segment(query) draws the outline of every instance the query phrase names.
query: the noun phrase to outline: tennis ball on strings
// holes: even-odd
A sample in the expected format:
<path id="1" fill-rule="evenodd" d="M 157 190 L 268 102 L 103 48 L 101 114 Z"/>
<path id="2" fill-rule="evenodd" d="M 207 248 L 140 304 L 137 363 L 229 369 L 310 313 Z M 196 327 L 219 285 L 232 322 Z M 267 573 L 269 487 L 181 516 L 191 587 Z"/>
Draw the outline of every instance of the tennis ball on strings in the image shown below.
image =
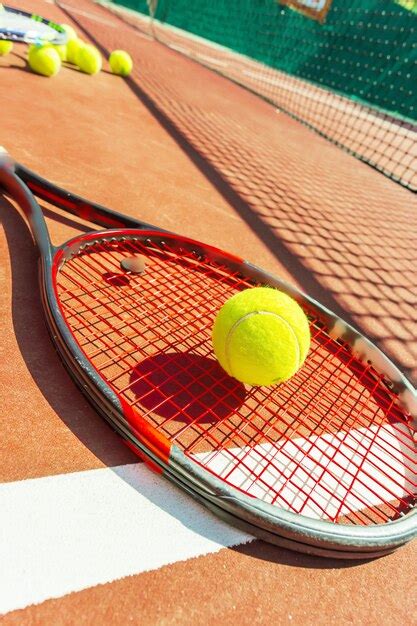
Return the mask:
<path id="1" fill-rule="evenodd" d="M 11 52 L 13 48 L 13 43 L 12 41 L 4 40 L 0 40 L 0 56 L 5 56 Z"/>
<path id="2" fill-rule="evenodd" d="M 310 333 L 308 320 L 299 304 L 288 295 L 275 289 L 267 287 L 257 287 L 237 293 L 222 306 L 216 317 L 212 332 L 214 352 L 220 364 L 227 373 L 242 382 L 253 385 L 264 385 L 268 386 L 286 381 L 296 373 L 306 358 L 310 344 Z"/>
<path id="3" fill-rule="evenodd" d="M 133 66 L 133 62 L 131 57 L 126 51 L 120 50 L 114 50 L 110 55 L 109 60 L 110 68 L 114 74 L 126 77 L 130 74 Z"/>
<path id="4" fill-rule="evenodd" d="M 76 63 L 79 68 L 85 73 L 92 75 L 97 73 L 101 70 L 102 66 L 102 58 L 100 52 L 93 46 L 89 44 L 83 44 L 79 49 L 76 58 Z"/>
<path id="5" fill-rule="evenodd" d="M 57 51 L 51 46 L 38 46 L 34 45 L 29 51 L 28 58 L 29 65 L 32 70 L 37 73 L 48 77 L 56 75 L 59 71 L 61 67 L 61 60 Z"/>
<path id="6" fill-rule="evenodd" d="M 73 27 L 67 24 L 61 24 L 61 26 L 64 30 L 67 35 L 67 42 L 78 38 L 76 32 Z"/>
<path id="7" fill-rule="evenodd" d="M 81 46 L 85 45 L 81 39 L 75 38 L 76 39 L 71 39 L 67 42 L 66 47 L 66 60 L 70 63 L 77 64 L 77 58 L 78 52 Z"/>

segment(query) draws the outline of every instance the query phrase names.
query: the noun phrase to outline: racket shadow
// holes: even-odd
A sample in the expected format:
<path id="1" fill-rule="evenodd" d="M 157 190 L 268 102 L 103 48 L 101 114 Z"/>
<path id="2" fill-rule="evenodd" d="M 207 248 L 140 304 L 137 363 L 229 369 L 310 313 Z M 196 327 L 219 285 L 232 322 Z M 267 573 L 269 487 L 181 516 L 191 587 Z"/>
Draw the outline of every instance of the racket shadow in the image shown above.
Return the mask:
<path id="1" fill-rule="evenodd" d="M 23 219 L 12 205 L 0 193 L 0 223 L 3 228 L 7 242 L 6 247 L 10 252 L 10 262 L 12 293 L 11 298 L 11 314 L 14 334 L 22 357 L 34 383 L 49 405 L 78 440 L 107 466 L 119 465 L 137 460 L 134 454 L 124 445 L 120 441 L 84 398 L 67 373 L 54 349 L 46 328 L 38 286 L 38 258 L 29 233 Z M 48 443 L 48 436 L 43 441 L 43 433 L 48 431 L 47 421 L 41 427 L 32 416 L 36 413 L 34 406 L 33 414 L 29 406 L 25 417 L 21 414 L 14 417 L 16 421 L 16 428 L 21 429 L 24 435 L 30 434 L 36 441 L 37 452 L 33 456 L 37 458 L 43 456 L 54 455 Z M 46 215 L 52 215 L 65 225 L 88 229 L 67 217 L 57 216 L 49 211 L 45 211 Z M 77 453 L 72 453 L 64 460 L 60 470 L 64 471 L 66 462 L 72 465 Z M 34 402 L 39 408 L 39 398 L 34 398 Z M 61 438 L 57 434 L 57 447 Z M 27 427 L 21 424 L 26 418 Z"/>
<path id="2" fill-rule="evenodd" d="M 311 555 L 291 551 L 259 540 L 259 541 L 234 546 L 232 549 L 238 553 L 257 560 L 306 569 L 326 570 L 345 569 L 362 566 L 373 561 L 377 561 L 381 558 L 390 558 L 386 556 L 384 557 L 364 558 L 359 560 L 339 559 L 335 559 L 328 557 L 322 558 Z"/>
<path id="3" fill-rule="evenodd" d="M 156 354 L 144 360 L 133 368 L 130 377 L 130 391 L 136 396 L 136 403 L 141 412 L 151 412 L 162 418 L 165 422 L 213 424 L 232 415 L 243 404 L 246 393 L 244 385 L 226 374 L 217 362 L 210 358 L 189 352 L 178 352 L 168 351 Z"/>
<path id="4" fill-rule="evenodd" d="M 112 469 L 119 479 L 126 483 L 134 490 L 154 505 L 197 535 L 215 542 L 220 546 L 257 560 L 291 566 L 303 569 L 309 569 L 313 568 L 323 570 L 344 569 L 362 565 L 376 559 L 365 558 L 360 560 L 321 558 L 315 556 L 294 552 L 285 548 L 267 543 L 229 525 L 226 525 L 199 503 L 190 497 L 184 494 L 182 490 L 155 474 L 152 470 L 136 464 Z"/>

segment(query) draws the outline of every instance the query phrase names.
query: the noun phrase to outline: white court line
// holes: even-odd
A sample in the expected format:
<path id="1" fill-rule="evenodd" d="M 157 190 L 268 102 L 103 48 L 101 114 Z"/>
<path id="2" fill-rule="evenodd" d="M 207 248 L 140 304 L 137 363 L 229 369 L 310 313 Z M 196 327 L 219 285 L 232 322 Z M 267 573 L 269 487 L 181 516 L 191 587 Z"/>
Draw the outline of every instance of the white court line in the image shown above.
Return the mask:
<path id="1" fill-rule="evenodd" d="M 213 57 L 197 52 L 196 51 L 195 56 L 198 58 L 204 61 L 211 63 L 211 64 L 220 66 L 224 67 L 228 67 L 228 62 Z"/>
<path id="2" fill-rule="evenodd" d="M 199 456 L 205 466 L 229 482 L 263 501 L 270 502 L 279 494 L 276 504 L 292 510 L 317 519 L 323 518 L 332 519 L 350 512 L 379 505 L 382 500 L 387 501 L 408 496 L 417 482 L 417 451 L 411 447 L 412 440 L 410 431 L 406 424 L 385 424 L 352 430 L 348 432 L 327 433 L 320 437 L 312 436 L 307 439 L 299 438 L 285 441 L 277 448 L 270 444 L 260 444 L 254 448 L 228 449 Z M 259 476 L 261 480 L 254 482 L 254 475 Z M 237 457 L 242 461 L 236 465 Z"/>
<path id="3" fill-rule="evenodd" d="M 189 55 L 193 54 L 190 52 L 192 51 L 187 48 L 178 44 L 173 44 L 172 42 L 169 47 L 175 50 L 185 54 Z"/>
<path id="4" fill-rule="evenodd" d="M 169 564 L 218 551 L 222 548 L 251 541 L 253 537 L 224 523 L 165 479 L 153 473 L 143 463 L 0 484 L 0 614 L 134 574 L 157 569 Z M 406 425 L 388 426 L 360 429 L 285 442 L 277 451 L 264 443 L 251 450 L 244 449 L 198 455 L 200 460 L 237 486 L 246 486 L 251 494 L 269 501 L 269 490 L 253 484 L 253 470 L 274 490 L 284 486 L 282 496 L 293 508 L 314 517 L 334 514 L 339 501 L 332 496 L 337 486 L 353 510 L 377 503 L 375 494 L 368 490 L 367 483 L 380 482 L 400 497 L 415 483 L 417 454 L 410 447 L 410 434 Z M 315 464 L 308 455 L 313 456 L 316 463 L 326 467 L 317 486 L 307 478 Z M 367 458 L 353 480 L 347 468 L 358 456 Z M 243 456 L 247 471 L 231 470 L 233 454 Z M 386 460 L 386 471 L 377 469 L 372 463 L 375 458 Z M 400 462 L 403 454 L 407 454 L 409 470 L 404 470 Z M 310 504 L 310 496 L 319 506 L 319 510 Z M 290 474 L 291 485 L 284 484 Z M 314 451 L 308 450 L 314 442 Z"/>
<path id="5" fill-rule="evenodd" d="M 153 473 L 143 463 L 0 484 L 0 614 L 128 576 L 160 568 L 168 564 L 219 551 L 223 547 L 249 542 L 253 537 L 235 529 L 221 521 L 165 479 Z"/>

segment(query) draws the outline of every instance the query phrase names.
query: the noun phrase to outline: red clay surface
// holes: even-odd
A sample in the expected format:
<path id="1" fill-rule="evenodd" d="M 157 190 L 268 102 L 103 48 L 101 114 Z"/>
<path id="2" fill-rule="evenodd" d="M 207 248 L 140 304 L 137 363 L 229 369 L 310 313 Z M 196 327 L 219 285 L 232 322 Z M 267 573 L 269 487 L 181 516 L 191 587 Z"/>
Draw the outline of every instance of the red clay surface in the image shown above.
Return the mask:
<path id="1" fill-rule="evenodd" d="M 93 78 L 67 66 L 52 80 L 28 72 L 25 61 L 26 47 L 20 44 L 10 56 L 0 59 L 0 81 L 2 97 L 2 143 L 17 160 L 61 185 L 108 206 L 241 255 L 295 283 L 370 335 L 406 373 L 416 379 L 416 301 L 417 197 L 346 154 L 248 92 L 144 36 L 105 9 L 85 0 L 72 0 L 62 8 L 39 0 L 20 0 L 19 6 L 73 25 L 82 37 L 100 47 L 104 55 L 116 48 L 128 49 L 136 63 L 132 77 L 126 81 L 105 71 Z M 417 541 L 383 559 L 354 565 L 299 555 L 257 542 L 81 591 L 6 615 L 3 624 L 162 624 L 215 623 L 270 624 L 412 623 L 416 599 L 414 583 Z M 8 482 L 135 462 L 135 457 L 94 412 L 72 384 L 53 350 L 45 327 L 37 287 L 36 253 L 25 225 L 7 200 L 0 196 L 0 290 L 0 332 L 2 420 L 0 427 L 0 481 Z M 56 243 L 79 232 L 79 225 L 69 217 L 47 220 Z"/>

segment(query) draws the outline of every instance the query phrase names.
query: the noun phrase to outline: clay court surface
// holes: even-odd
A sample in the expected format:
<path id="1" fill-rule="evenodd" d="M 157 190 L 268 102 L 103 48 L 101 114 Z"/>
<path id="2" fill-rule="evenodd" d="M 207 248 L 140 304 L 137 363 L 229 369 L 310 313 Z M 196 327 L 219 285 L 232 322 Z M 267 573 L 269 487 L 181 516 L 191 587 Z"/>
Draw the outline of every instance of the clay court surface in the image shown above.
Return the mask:
<path id="1" fill-rule="evenodd" d="M 127 81 L 111 74 L 106 63 L 101 74 L 90 77 L 67 65 L 53 80 L 29 72 L 25 64 L 26 46 L 16 45 L 12 54 L 0 59 L 1 142 L 17 160 L 59 185 L 122 212 L 238 254 L 292 282 L 369 335 L 415 383 L 417 378 L 416 303 L 417 197 L 242 88 L 150 38 L 139 28 L 89 0 L 70 0 L 59 5 L 41 0 L 19 0 L 19 7 L 74 26 L 81 37 L 99 47 L 105 57 L 112 49 L 123 48 L 131 53 L 136 67 Z M 45 325 L 37 285 L 37 254 L 23 220 L 7 199 L 0 195 L 0 391 L 3 409 L 0 430 L 0 543 L 5 554 L 0 557 L 0 622 L 6 625 L 115 624 L 415 624 L 417 541 L 377 561 L 353 563 L 305 556 L 263 543 L 227 526 L 147 469 L 90 407 L 68 377 L 51 344 Z M 57 244 L 86 229 L 86 224 L 46 208 L 48 226 Z"/>

